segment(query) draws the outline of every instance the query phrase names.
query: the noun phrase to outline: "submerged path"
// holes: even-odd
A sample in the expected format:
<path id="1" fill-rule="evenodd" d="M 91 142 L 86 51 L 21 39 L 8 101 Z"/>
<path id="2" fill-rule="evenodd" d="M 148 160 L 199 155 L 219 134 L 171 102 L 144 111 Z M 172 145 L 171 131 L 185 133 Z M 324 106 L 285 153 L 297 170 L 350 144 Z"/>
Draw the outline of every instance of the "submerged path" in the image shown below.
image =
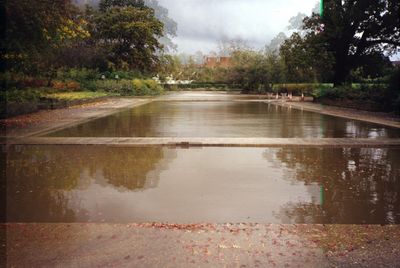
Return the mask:
<path id="1" fill-rule="evenodd" d="M 322 114 L 329 115 L 351 119 L 363 121 L 393 127 L 400 128 L 400 117 L 395 115 L 386 113 L 372 112 L 353 109 L 319 104 L 320 103 L 304 102 L 290 102 L 274 101 L 273 103 L 277 105 L 314 112 Z"/>
<path id="2" fill-rule="evenodd" d="M 7 119 L 0 119 L 0 136 L 5 137 L 24 137 L 40 135 L 47 132 L 54 131 L 75 125 L 112 114 L 124 109 L 130 108 L 148 103 L 152 101 L 244 101 L 267 102 L 277 105 L 285 106 L 330 115 L 359 120 L 393 127 L 400 128 L 400 118 L 389 114 L 368 112 L 331 106 L 326 106 L 314 103 L 306 102 L 286 102 L 270 100 L 266 100 L 266 96 L 258 95 L 250 95 L 230 94 L 219 92 L 180 92 L 169 94 L 155 98 L 111 98 L 92 103 L 55 110 L 43 110 L 35 113 L 14 117 Z"/>
<path id="3" fill-rule="evenodd" d="M 0 225 L 0 230 L 7 233 L 5 239 L 7 263 L 7 267 L 263 267 L 400 267 L 400 225 L 344 225 L 290 224 L 286 225 L 254 223 L 214 224 L 193 224 L 189 225 L 153 223 L 112 224 L 108 223 L 10 223 Z M 2 128 L 0 143 L 10 145 L 99 145 L 122 146 L 173 146 L 188 147 L 192 146 L 311 147 L 400 147 L 400 139 L 373 139 L 327 138 L 323 139 L 273 138 L 74 138 L 37 137 L 39 135 L 88 121 L 156 100 L 165 101 L 224 101 L 228 100 L 249 101 L 251 97 L 240 97 L 223 93 L 196 93 L 172 94 L 155 99 L 137 98 L 112 98 L 100 102 L 51 111 L 43 111 L 0 121 Z M 374 114 L 348 109 L 323 106 L 311 103 L 286 103 L 279 102 L 275 104 L 396 127 L 400 127 L 398 119 L 382 114 Z M 265 99 L 253 96 L 252 101 L 266 101 Z"/>
<path id="4" fill-rule="evenodd" d="M 95 137 L 28 137 L 24 138 L 16 138 L 4 139 L 0 141 L 2 144 L 15 145 L 102 145 L 125 146 L 170 146 L 193 147 L 199 146 L 230 147 L 400 147 L 400 139 L 383 139 L 355 138 L 174 138 L 170 137 L 148 138 L 136 137 L 138 138 L 113 137 L 111 138 Z"/>

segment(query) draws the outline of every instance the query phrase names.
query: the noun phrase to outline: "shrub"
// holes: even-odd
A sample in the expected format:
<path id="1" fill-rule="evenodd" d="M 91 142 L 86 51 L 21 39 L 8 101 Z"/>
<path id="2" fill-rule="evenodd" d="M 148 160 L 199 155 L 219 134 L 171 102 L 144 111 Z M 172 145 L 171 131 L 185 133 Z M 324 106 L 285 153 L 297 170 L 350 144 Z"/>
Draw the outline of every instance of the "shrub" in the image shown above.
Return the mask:
<path id="1" fill-rule="evenodd" d="M 147 89 L 146 85 L 141 81 L 143 80 L 135 79 L 133 80 L 132 81 L 132 91 L 133 91 L 137 94 L 131 94 L 134 95 L 143 95 L 146 93 L 144 93 Z"/>
<path id="2" fill-rule="evenodd" d="M 150 95 L 156 95 L 161 94 L 164 90 L 157 82 L 152 79 L 145 79 L 147 80 L 143 80 L 143 81 L 146 86 L 150 91 Z"/>
<path id="3" fill-rule="evenodd" d="M 116 75 L 117 77 L 118 75 L 119 79 L 128 80 L 135 78 L 143 78 L 139 71 L 135 71 L 113 71 L 115 72 L 107 73 L 106 77 L 110 79 L 115 79 Z"/>
<path id="4" fill-rule="evenodd" d="M 43 94 L 41 95 L 47 99 L 60 100 L 65 100 L 69 101 L 73 100 L 90 99 L 98 98 L 103 97 L 109 96 L 109 94 L 104 92 L 89 92 L 85 91 L 87 92 L 68 92 Z"/>
<path id="5" fill-rule="evenodd" d="M 87 90 L 92 91 L 96 91 L 97 89 L 96 81 L 92 80 L 86 80 L 82 82 L 81 83 L 81 88 Z"/>
<path id="6" fill-rule="evenodd" d="M 149 79 L 145 80 L 137 79 L 132 80 L 100 80 L 96 81 L 95 85 L 97 91 L 104 91 L 118 94 L 124 96 L 136 96 L 153 95 L 157 95 L 163 93 L 163 88 L 159 85 L 153 80 Z"/>
<path id="7" fill-rule="evenodd" d="M 80 84 L 78 82 L 72 81 L 70 81 L 66 83 L 66 87 L 67 89 L 75 91 L 80 89 Z"/>
<path id="8" fill-rule="evenodd" d="M 6 72 L 2 72 L 0 75 L 0 84 L 1 88 L 6 89 L 15 89 L 32 88 L 43 87 L 47 86 L 48 82 L 46 79 L 38 77 L 34 77 L 23 75 L 25 74 L 18 73 Z"/>
<path id="9" fill-rule="evenodd" d="M 162 93 L 163 92 L 163 88 L 155 81 L 151 79 L 142 80 L 138 79 L 134 79 L 133 81 L 132 79 L 132 86 L 133 90 L 132 95 L 157 95 Z"/>
<path id="10" fill-rule="evenodd" d="M 59 81 L 53 81 L 52 84 L 52 88 L 63 91 L 72 90 L 72 91 L 76 91 L 80 89 L 80 85 L 78 82 L 74 81 L 69 81 L 65 82 Z"/>
<path id="11" fill-rule="evenodd" d="M 391 87 L 383 84 L 360 84 L 356 85 L 348 85 L 332 88 L 326 88 L 319 92 L 318 99 L 322 103 L 347 107 L 373 111 L 382 111 L 389 112 L 397 110 L 398 105 L 397 103 L 399 94 L 392 90 Z"/>
<path id="12" fill-rule="evenodd" d="M 99 73 L 95 70 L 88 69 L 84 68 L 80 69 L 73 68 L 66 70 L 65 69 L 61 69 L 57 71 L 57 79 L 64 81 L 71 80 L 78 81 L 76 82 L 82 83 L 88 80 L 94 80 L 100 78 L 100 77 Z"/>
<path id="13" fill-rule="evenodd" d="M 122 95 L 126 95 L 126 92 L 132 91 L 131 87 L 132 88 L 131 84 L 129 80 L 122 80 L 118 81 L 114 80 L 97 80 L 96 82 L 95 80 L 96 91 L 102 91 L 114 93 Z"/>
<path id="14" fill-rule="evenodd" d="M 21 90 L 19 89 L 14 89 L 16 88 L 5 91 L 1 91 L 0 94 L 1 103 L 20 103 L 33 102 L 37 102 L 39 99 L 41 95 L 40 91 L 36 89 L 32 89 L 30 88 Z"/>
<path id="15" fill-rule="evenodd" d="M 231 87 L 230 86 L 229 84 L 221 83 L 200 82 L 195 82 L 197 83 L 187 84 L 180 84 L 176 85 L 177 88 L 182 89 L 208 89 L 213 90 L 211 89 L 227 90 Z"/>

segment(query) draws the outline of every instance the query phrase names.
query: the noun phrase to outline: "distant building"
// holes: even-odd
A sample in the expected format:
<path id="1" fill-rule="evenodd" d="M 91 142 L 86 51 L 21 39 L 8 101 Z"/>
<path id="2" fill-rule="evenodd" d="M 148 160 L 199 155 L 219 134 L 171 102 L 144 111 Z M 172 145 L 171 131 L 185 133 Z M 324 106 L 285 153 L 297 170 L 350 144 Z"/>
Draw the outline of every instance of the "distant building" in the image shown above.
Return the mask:
<path id="1" fill-rule="evenodd" d="M 225 68 L 230 68 L 232 65 L 231 57 L 221 56 L 222 57 L 216 56 L 206 56 L 204 60 L 204 67 L 209 68 L 218 68 L 216 67 Z"/>

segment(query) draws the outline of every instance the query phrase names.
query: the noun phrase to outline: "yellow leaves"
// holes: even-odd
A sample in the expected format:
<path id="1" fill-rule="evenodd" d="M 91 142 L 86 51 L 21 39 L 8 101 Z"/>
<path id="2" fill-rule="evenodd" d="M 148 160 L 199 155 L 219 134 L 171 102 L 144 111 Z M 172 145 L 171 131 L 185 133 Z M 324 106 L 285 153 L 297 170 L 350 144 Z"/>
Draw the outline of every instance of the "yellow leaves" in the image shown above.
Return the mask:
<path id="1" fill-rule="evenodd" d="M 76 21 L 70 20 L 72 19 L 67 19 L 64 23 L 58 30 L 59 37 L 61 40 L 65 40 L 84 39 L 90 37 L 90 33 L 85 28 L 86 24 L 87 26 L 87 21 L 83 19 L 80 19 Z"/>

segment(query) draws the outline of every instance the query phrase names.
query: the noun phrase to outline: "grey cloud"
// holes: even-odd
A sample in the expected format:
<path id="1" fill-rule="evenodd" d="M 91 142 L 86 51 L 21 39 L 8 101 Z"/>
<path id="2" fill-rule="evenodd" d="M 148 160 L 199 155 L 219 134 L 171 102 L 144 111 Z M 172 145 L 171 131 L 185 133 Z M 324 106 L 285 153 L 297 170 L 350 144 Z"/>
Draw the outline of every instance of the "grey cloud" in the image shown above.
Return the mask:
<path id="1" fill-rule="evenodd" d="M 280 32 L 285 30 L 291 17 L 296 16 L 299 12 L 310 14 L 317 1 L 315 0 L 209 0 L 159 0 L 160 4 L 169 9 L 169 14 L 178 24 L 178 35 L 175 41 L 180 52 L 192 53 L 198 50 L 206 52 L 217 49 L 218 42 L 222 39 L 242 38 L 248 42 L 250 46 L 257 48 L 262 47 Z"/>

